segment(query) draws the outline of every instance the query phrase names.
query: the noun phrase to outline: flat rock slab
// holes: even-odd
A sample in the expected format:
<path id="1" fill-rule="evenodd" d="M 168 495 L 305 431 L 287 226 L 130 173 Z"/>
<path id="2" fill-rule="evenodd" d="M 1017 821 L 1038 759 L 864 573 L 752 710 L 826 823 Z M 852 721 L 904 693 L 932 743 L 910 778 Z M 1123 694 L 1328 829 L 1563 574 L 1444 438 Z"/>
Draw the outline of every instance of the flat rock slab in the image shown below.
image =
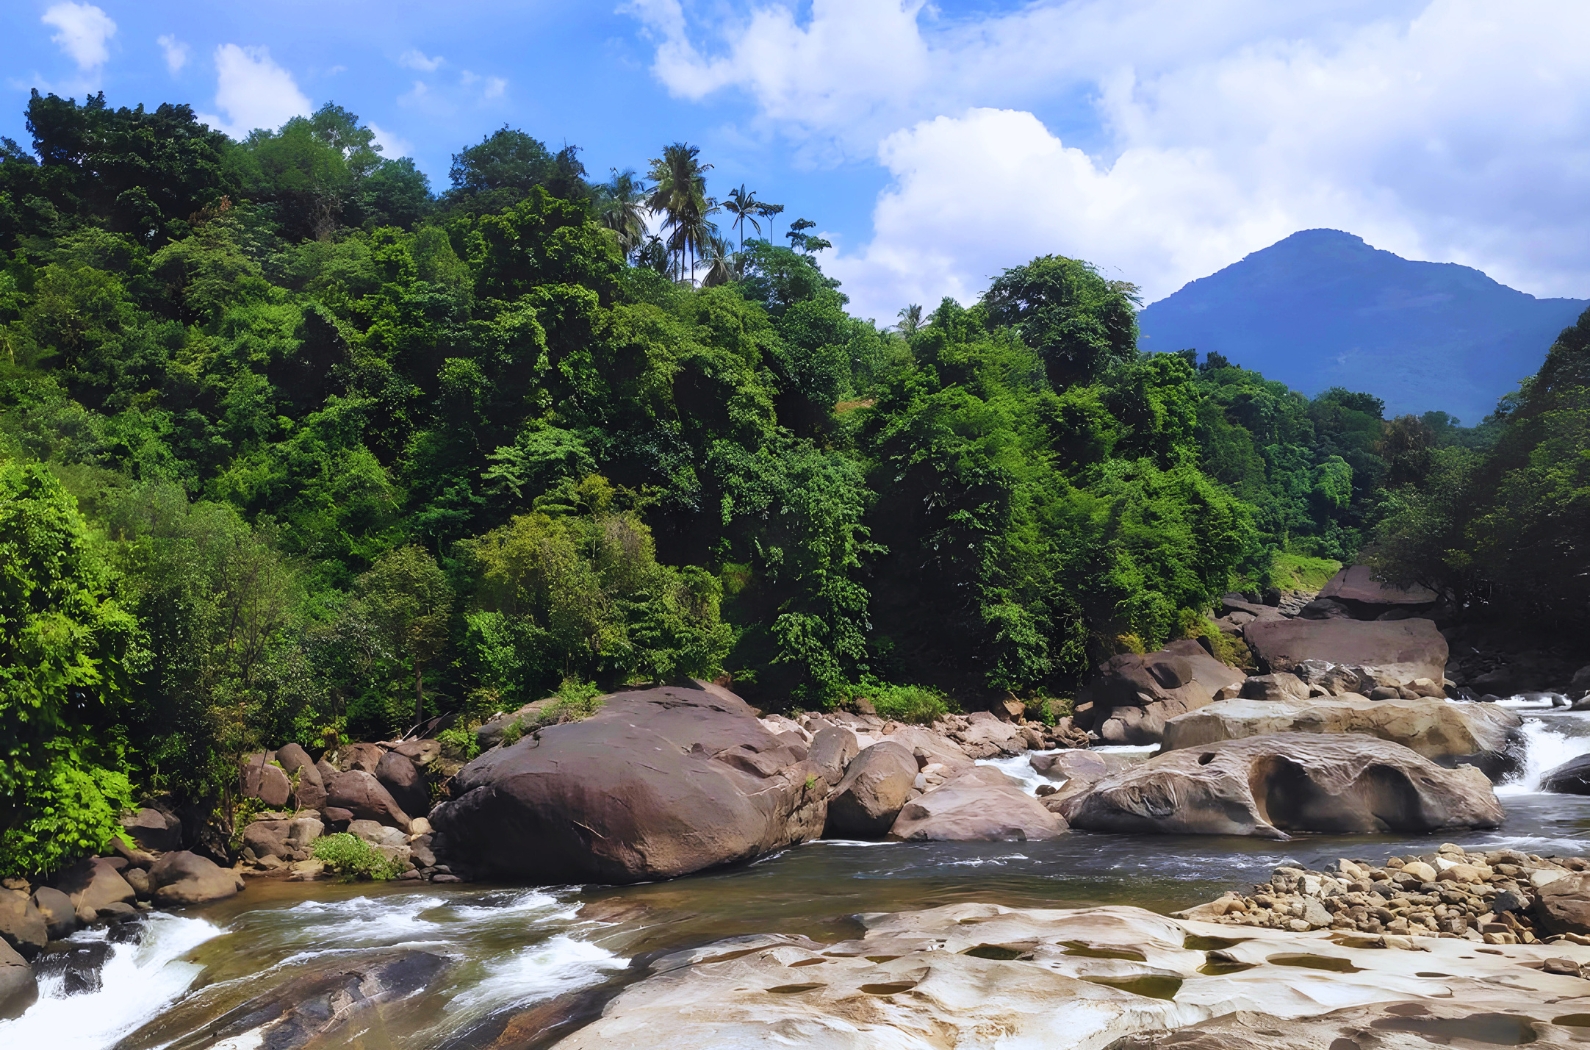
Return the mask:
<path id="1" fill-rule="evenodd" d="M 1428 698 L 1375 701 L 1334 697 L 1307 699 L 1268 700 L 1238 699 L 1218 702 L 1168 721 L 1162 747 L 1170 751 L 1272 733 L 1359 733 L 1398 743 L 1442 765 L 1474 764 L 1495 779 L 1517 768 L 1523 759 L 1522 720 L 1516 712 L 1501 706 Z"/>
<path id="2" fill-rule="evenodd" d="M 1427 832 L 1458 828 L 1492 828 L 1500 825 L 1504 813 L 1485 774 L 1472 767 L 1444 768 L 1405 747 L 1367 735 L 1279 733 L 1172 751 L 1094 782 L 1087 791 L 1064 800 L 1060 812 L 1074 828 L 1123 833 L 1221 834 L 1287 838 L 1290 832 L 1358 833 Z"/>
<path id="3" fill-rule="evenodd" d="M 1295 619 L 1252 622 L 1244 628 L 1245 640 L 1268 672 L 1294 672 L 1303 661 L 1315 660 L 1363 668 L 1382 684 L 1406 684 L 1422 678 L 1442 682 L 1449 653 L 1448 644 L 1432 620 L 1417 618 L 1392 621 L 1362 621 L 1350 619 Z"/>
<path id="4" fill-rule="evenodd" d="M 1540 972 L 1545 958 L 1560 955 L 1590 962 L 1590 948 L 1575 946 L 1510 946 L 1482 955 L 1466 940 L 1418 939 L 1415 950 L 1352 948 L 1336 943 L 1328 932 L 1241 931 L 1127 907 L 1068 910 L 1013 909 L 973 902 L 914 912 L 861 915 L 865 936 L 835 945 L 779 934 L 735 938 L 653 960 L 647 977 L 618 994 L 597 1020 L 555 1044 L 558 1050 L 672 1050 L 678 1046 L 760 1048 L 817 1047 L 826 1050 L 941 1050 L 946 1047 L 1024 1050 L 1101 1050 L 1128 1036 L 1180 1030 L 1216 1018 L 1263 1014 L 1281 1029 L 1302 1031 L 1299 1019 L 1324 1017 L 1342 1009 L 1409 1004 L 1374 1016 L 1411 1017 L 1414 1003 L 1437 1011 L 1456 1004 L 1474 1014 L 1554 1010 L 1557 1016 L 1585 1011 L 1590 981 Z M 1425 1043 L 1359 1042 L 1360 1050 L 1430 1046 Z"/>
<path id="5" fill-rule="evenodd" d="M 1440 597 L 1431 589 L 1416 585 L 1401 587 L 1376 579 L 1370 567 L 1361 564 L 1344 567 L 1319 591 L 1318 597 L 1375 606 L 1419 606 L 1433 604 Z"/>
<path id="6" fill-rule="evenodd" d="M 700 688 L 666 687 L 615 694 L 589 719 L 550 726 L 475 759 L 454 778 L 454 801 L 438 806 L 431 819 L 447 837 L 449 856 L 479 873 L 543 883 L 595 882 L 621 883 L 671 877 L 752 858 L 820 835 L 824 825 L 829 784 L 808 759 L 805 747 L 769 732 L 743 700 L 722 688 L 703 684 Z"/>

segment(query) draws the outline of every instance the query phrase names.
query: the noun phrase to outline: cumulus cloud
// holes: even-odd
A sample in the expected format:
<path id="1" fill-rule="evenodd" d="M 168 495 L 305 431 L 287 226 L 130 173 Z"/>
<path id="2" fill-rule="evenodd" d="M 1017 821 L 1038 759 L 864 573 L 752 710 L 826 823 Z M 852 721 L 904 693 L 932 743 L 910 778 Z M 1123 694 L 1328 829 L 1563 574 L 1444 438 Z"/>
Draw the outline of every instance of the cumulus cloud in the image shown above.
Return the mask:
<path id="1" fill-rule="evenodd" d="M 51 38 L 83 73 L 95 72 L 109 60 L 108 41 L 116 34 L 117 24 L 99 7 L 88 4 L 65 2 L 53 5 L 46 10 L 41 19 L 43 23 L 58 30 Z"/>
<path id="2" fill-rule="evenodd" d="M 291 74 L 273 61 L 266 48 L 224 44 L 217 48 L 214 56 L 218 79 L 215 104 L 225 117 L 201 114 L 201 119 L 234 138 L 242 138 L 256 128 L 274 129 L 294 116 L 307 115 L 311 112 L 311 103 L 298 87 Z"/>
<path id="3" fill-rule="evenodd" d="M 421 51 L 417 49 L 410 49 L 402 54 L 398 60 L 399 64 L 406 68 L 427 72 L 433 72 L 440 68 L 445 62 L 442 56 L 428 57 Z"/>
<path id="4" fill-rule="evenodd" d="M 1166 1 L 1034 4 L 1007 15 L 935 26 L 928 8 L 887 0 L 815 0 L 804 23 L 783 7 L 760 8 L 716 39 L 694 28 L 674 0 L 651 0 L 635 8 L 658 41 L 655 70 L 672 92 L 691 99 L 730 89 L 750 96 L 766 129 L 839 155 L 871 154 L 894 178 L 876 202 L 872 242 L 829 261 L 863 311 L 889 318 L 902 302 L 974 296 L 998 270 L 1045 251 L 1081 256 L 1159 296 L 1300 228 L 1337 226 L 1406 256 L 1465 262 L 1535 294 L 1590 295 L 1590 70 L 1575 43 L 1590 34 L 1590 7 L 1565 0 L 1521 0 L 1503 7 L 1478 0 L 1269 4 L 1246 0 L 1190 5 Z M 826 46 L 848 31 L 862 34 L 866 49 Z"/>
<path id="5" fill-rule="evenodd" d="M 410 142 L 383 128 L 370 121 L 367 125 L 373 135 L 374 143 L 380 150 L 386 158 L 393 159 L 412 155 L 413 147 Z"/>
<path id="6" fill-rule="evenodd" d="M 188 45 L 180 41 L 173 35 L 168 34 L 157 37 L 157 43 L 161 46 L 169 73 L 176 76 L 186 64 L 190 54 Z"/>

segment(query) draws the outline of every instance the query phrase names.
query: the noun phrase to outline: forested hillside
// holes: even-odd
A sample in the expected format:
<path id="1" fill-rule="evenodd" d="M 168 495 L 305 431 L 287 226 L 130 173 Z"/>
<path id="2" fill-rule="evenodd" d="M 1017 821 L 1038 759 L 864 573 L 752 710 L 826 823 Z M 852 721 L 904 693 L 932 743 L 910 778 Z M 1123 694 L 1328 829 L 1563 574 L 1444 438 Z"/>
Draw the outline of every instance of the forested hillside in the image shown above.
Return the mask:
<path id="1" fill-rule="evenodd" d="M 106 843 L 115 809 L 152 792 L 201 811 L 226 798 L 240 753 L 285 742 L 385 736 L 438 716 L 462 726 L 561 689 L 571 697 L 629 682 L 730 674 L 737 690 L 767 709 L 832 705 L 860 695 L 903 706 L 980 705 L 1012 691 L 1056 712 L 1097 659 L 1207 630 L 1203 616 L 1229 588 L 1284 588 L 1355 555 L 1390 507 L 1403 545 L 1448 497 L 1448 478 L 1501 455 L 1489 492 L 1505 493 L 1529 454 L 1511 421 L 1460 431 L 1439 413 L 1387 422 L 1377 399 L 1335 388 L 1311 400 L 1211 355 L 1138 353 L 1135 290 L 1075 260 L 1047 256 L 1006 271 L 975 306 L 907 307 L 889 329 L 849 315 L 803 218 L 776 232 L 777 210 L 742 187 L 717 202 L 695 149 L 676 143 L 634 172 L 593 180 L 577 156 L 506 129 L 460 151 L 439 195 L 408 160 L 383 159 L 356 117 L 333 106 L 237 143 L 200 125 L 186 106 L 130 110 L 33 95 L 30 146 L 0 145 L 0 752 L 0 869 L 34 872 Z M 1578 410 L 1543 379 L 1519 403 L 1542 435 Z"/>

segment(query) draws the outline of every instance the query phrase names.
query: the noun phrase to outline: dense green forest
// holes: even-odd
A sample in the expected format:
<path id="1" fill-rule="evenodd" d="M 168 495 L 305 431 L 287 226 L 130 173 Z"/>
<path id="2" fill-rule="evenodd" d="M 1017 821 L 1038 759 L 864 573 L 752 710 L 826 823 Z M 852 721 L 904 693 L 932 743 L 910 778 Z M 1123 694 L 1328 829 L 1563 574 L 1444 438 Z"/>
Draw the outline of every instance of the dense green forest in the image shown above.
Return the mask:
<path id="1" fill-rule="evenodd" d="M 1212 355 L 1138 353 L 1135 290 L 1076 260 L 1046 256 L 1004 272 L 976 305 L 907 306 L 888 327 L 851 315 L 804 217 L 775 230 L 779 208 L 741 187 L 716 200 L 696 149 L 676 143 L 635 171 L 593 179 L 572 146 L 556 152 L 509 128 L 459 152 L 439 194 L 408 159 L 385 159 L 357 117 L 333 105 L 237 143 L 201 125 L 187 106 L 125 109 L 34 94 L 27 112 L 32 148 L 0 142 L 0 870 L 37 872 L 108 843 L 115 813 L 135 797 L 163 794 L 200 819 L 226 800 L 240 754 L 264 746 L 386 736 L 442 715 L 461 726 L 556 691 L 722 673 L 765 709 L 820 706 L 897 691 L 973 708 L 1012 690 L 1053 712 L 1100 657 L 1204 631 L 1204 615 L 1227 589 L 1278 589 L 1360 551 L 1379 528 L 1388 571 L 1434 583 L 1459 601 L 1585 613 L 1585 577 L 1553 567 L 1582 532 L 1590 320 L 1564 337 L 1540 376 L 1481 427 L 1465 429 L 1438 413 L 1387 421 L 1375 397 L 1337 389 L 1310 399 Z"/>

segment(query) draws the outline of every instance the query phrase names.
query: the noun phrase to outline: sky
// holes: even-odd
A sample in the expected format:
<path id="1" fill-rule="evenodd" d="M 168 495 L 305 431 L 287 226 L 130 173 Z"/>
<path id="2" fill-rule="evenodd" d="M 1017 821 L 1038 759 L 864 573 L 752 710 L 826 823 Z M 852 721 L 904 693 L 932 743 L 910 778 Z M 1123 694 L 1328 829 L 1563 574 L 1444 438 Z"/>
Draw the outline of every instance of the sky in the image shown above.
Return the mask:
<path id="1" fill-rule="evenodd" d="M 78 97 L 101 89 L 112 106 L 188 102 L 209 123 L 237 137 L 333 101 L 361 115 L 391 156 L 410 156 L 444 190 L 451 154 L 507 124 L 557 146 L 576 144 L 591 174 L 644 166 L 669 141 L 698 144 L 716 197 L 741 184 L 787 207 L 774 236 L 795 216 L 811 218 L 834 246 L 820 257 L 863 315 L 890 322 L 904 304 L 974 299 L 1001 270 L 1049 252 L 1084 258 L 1155 300 L 1301 228 L 1337 227 L 1406 257 L 1467 264 L 1534 295 L 1590 298 L 1590 4 L 1582 0 L 949 0 L 935 5 L 913 0 L 594 0 L 481 0 L 472 4 L 282 0 L 273 3 L 7 0 L 0 7 L 0 134 L 28 142 L 22 112 L 31 89 Z"/>

